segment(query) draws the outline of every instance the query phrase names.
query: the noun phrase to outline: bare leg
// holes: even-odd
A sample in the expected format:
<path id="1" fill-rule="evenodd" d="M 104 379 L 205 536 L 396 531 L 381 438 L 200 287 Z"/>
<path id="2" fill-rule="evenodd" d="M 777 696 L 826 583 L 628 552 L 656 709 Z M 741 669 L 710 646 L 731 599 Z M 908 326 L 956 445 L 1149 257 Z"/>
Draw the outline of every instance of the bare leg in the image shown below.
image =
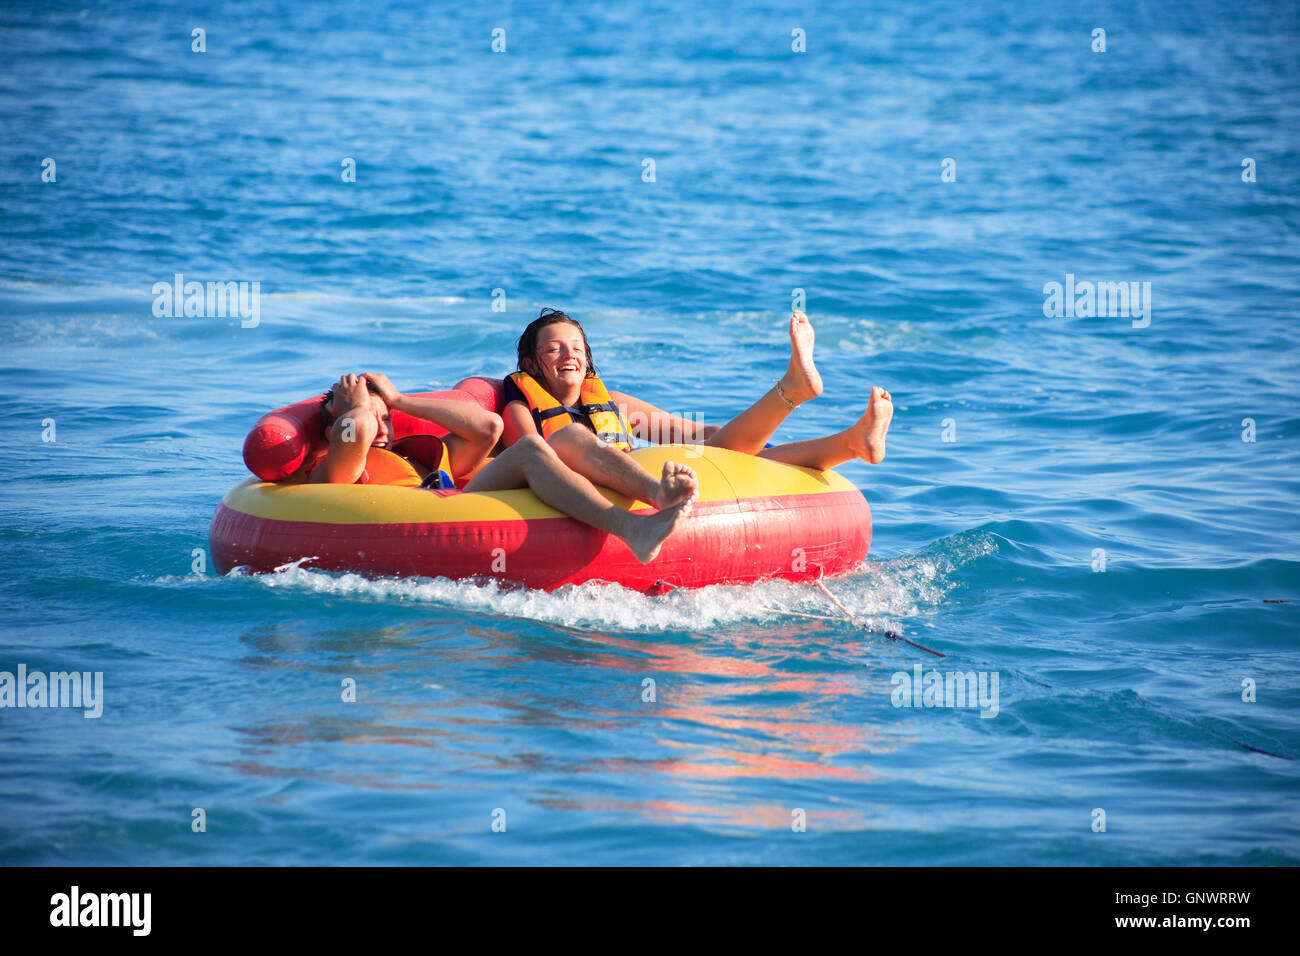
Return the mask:
<path id="1" fill-rule="evenodd" d="M 532 435 L 523 438 L 481 469 L 465 488 L 466 492 L 498 491 L 529 487 L 541 501 L 582 522 L 615 535 L 625 541 L 639 561 L 646 564 L 656 557 L 664 541 L 682 520 L 691 513 L 694 501 L 693 494 L 674 506 L 652 515 L 633 515 L 605 499 L 587 479 L 568 468 L 540 436 Z"/>
<path id="2" fill-rule="evenodd" d="M 658 479 L 627 454 L 600 439 L 587 428 L 573 423 L 548 438 L 548 443 L 565 465 L 591 481 L 603 485 L 628 496 L 654 505 L 659 508 L 668 508 L 694 495 L 699 484 L 694 470 L 680 463 L 666 462 Z"/>
<path id="3" fill-rule="evenodd" d="M 779 384 L 785 400 L 774 386 L 748 409 L 734 418 L 710 437 L 705 444 L 751 454 L 758 454 L 775 431 L 794 408 L 785 399 L 795 406 L 818 396 L 822 393 L 822 381 L 813 361 L 814 329 L 804 313 L 794 312 L 790 322 L 791 356 L 787 370 Z"/>
<path id="4" fill-rule="evenodd" d="M 840 433 L 820 438 L 786 444 L 762 451 L 758 457 L 824 470 L 856 458 L 861 458 L 874 465 L 883 460 L 886 452 L 885 438 L 894 413 L 891 394 L 877 385 L 872 390 L 867 410 L 853 426 Z"/>

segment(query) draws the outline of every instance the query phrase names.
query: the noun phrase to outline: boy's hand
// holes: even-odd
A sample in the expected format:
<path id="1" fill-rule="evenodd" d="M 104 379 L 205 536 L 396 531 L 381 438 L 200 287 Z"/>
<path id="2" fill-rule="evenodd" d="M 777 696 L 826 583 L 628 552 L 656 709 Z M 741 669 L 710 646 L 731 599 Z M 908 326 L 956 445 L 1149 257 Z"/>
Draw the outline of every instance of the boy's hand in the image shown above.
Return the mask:
<path id="1" fill-rule="evenodd" d="M 368 389 L 364 377 L 352 374 L 344 374 L 331 388 L 333 399 L 332 404 L 336 415 L 340 415 L 357 408 L 369 409 Z"/>
<path id="2" fill-rule="evenodd" d="M 374 385 L 380 398 L 391 408 L 397 404 L 402 395 L 393 385 L 386 375 L 379 373 L 366 372 L 363 377 Z"/>

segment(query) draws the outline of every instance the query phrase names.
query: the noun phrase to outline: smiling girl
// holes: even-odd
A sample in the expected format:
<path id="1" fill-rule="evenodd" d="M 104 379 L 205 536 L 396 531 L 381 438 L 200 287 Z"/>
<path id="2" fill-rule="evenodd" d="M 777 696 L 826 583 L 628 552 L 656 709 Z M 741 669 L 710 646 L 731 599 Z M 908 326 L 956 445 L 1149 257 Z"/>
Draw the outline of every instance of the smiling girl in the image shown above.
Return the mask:
<path id="1" fill-rule="evenodd" d="M 542 438 L 569 469 L 593 482 L 666 509 L 693 496 L 698 483 L 694 471 L 683 464 L 668 462 L 657 479 L 628 455 L 632 436 L 646 441 L 669 435 L 669 440 L 724 448 L 822 471 L 856 458 L 876 464 L 885 458 L 885 439 L 894 412 L 890 393 L 879 386 L 872 387 L 867 408 L 855 424 L 845 430 L 819 438 L 770 447 L 763 446 L 795 407 L 822 394 L 822 381 L 813 361 L 814 331 L 805 313 L 793 312 L 790 322 L 791 355 L 786 373 L 756 403 L 722 427 L 706 426 L 665 412 L 629 394 L 608 390 L 596 373 L 591 351 L 581 325 L 563 312 L 545 308 L 517 340 L 518 370 L 506 380 L 506 405 L 503 411 L 504 442 L 509 446 L 524 438 Z"/>

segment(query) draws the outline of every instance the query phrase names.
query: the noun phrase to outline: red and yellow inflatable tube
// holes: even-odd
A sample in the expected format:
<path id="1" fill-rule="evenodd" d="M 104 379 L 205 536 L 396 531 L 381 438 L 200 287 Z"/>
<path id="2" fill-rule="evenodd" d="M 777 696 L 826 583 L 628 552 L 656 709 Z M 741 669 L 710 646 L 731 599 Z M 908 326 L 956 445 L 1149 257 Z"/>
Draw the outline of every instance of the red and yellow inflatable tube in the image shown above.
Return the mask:
<path id="1" fill-rule="evenodd" d="M 848 573 L 869 554 L 871 515 L 862 493 L 844 477 L 705 446 L 651 446 L 630 453 L 654 474 L 668 458 L 687 463 L 700 475 L 700 496 L 690 517 L 669 537 L 655 561 L 642 566 L 622 541 L 549 508 L 527 490 L 473 493 L 381 485 L 306 484 L 299 466 L 290 477 L 273 482 L 250 477 L 225 495 L 210 524 L 210 550 L 219 573 L 240 566 L 262 573 L 304 558 L 305 567 L 379 575 L 498 579 L 545 590 L 592 580 L 610 581 L 638 590 L 748 583 L 771 578 L 805 580 Z M 458 384 L 457 391 L 489 407 L 501 396 L 488 379 Z M 650 507 L 601 488 L 610 501 L 636 512 Z M 309 434 L 301 437 L 308 446 L 322 436 Z M 303 419 L 303 431 L 311 432 L 310 417 Z"/>

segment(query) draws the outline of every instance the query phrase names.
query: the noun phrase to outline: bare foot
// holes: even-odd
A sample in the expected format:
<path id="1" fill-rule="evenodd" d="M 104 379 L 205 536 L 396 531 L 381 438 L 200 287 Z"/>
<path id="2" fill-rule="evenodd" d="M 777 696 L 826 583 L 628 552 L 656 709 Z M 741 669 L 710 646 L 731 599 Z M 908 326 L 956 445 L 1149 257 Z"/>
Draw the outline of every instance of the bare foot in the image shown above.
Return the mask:
<path id="1" fill-rule="evenodd" d="M 638 560 L 645 565 L 656 558 L 665 540 L 675 529 L 679 523 L 690 515 L 695 501 L 695 496 L 693 492 L 689 497 L 670 508 L 660 511 L 653 515 L 628 515 L 628 530 L 622 537 Z"/>
<path id="2" fill-rule="evenodd" d="M 697 494 L 698 480 L 695 472 L 686 465 L 667 461 L 663 467 L 659 490 L 655 500 L 651 503 L 660 509 L 667 509 Z"/>
<path id="3" fill-rule="evenodd" d="M 886 453 L 886 435 L 891 422 L 894 410 L 890 393 L 879 386 L 872 386 L 868 408 L 858 421 L 849 431 L 849 444 L 856 456 L 865 460 L 872 464 L 877 464 L 884 460 Z"/>
<path id="4" fill-rule="evenodd" d="M 823 383 L 814 363 L 813 356 L 815 335 L 813 327 L 805 314 L 801 312 L 793 312 L 790 322 L 791 355 L 786 373 L 779 382 L 786 398 L 796 405 L 817 397 L 822 393 Z"/>

